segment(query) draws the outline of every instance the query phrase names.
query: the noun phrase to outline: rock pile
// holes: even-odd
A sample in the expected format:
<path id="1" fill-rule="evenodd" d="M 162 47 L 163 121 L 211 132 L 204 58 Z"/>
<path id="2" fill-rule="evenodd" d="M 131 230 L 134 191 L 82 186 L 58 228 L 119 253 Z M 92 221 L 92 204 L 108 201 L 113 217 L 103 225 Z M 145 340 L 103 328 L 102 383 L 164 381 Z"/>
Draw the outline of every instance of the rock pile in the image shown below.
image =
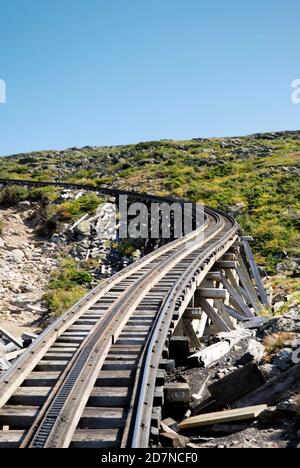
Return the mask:
<path id="1" fill-rule="evenodd" d="M 5 228 L 0 239 L 0 259 L 1 263 L 0 276 L 0 305 L 1 323 L 8 321 L 17 323 L 21 325 L 31 325 L 47 311 L 42 299 L 45 287 L 48 284 L 51 273 L 58 265 L 56 258 L 57 254 L 57 248 L 55 244 L 50 243 L 38 242 L 35 240 L 33 231 L 27 226 L 25 220 L 27 215 L 18 213 L 13 210 L 6 210 L 1 215 Z"/>

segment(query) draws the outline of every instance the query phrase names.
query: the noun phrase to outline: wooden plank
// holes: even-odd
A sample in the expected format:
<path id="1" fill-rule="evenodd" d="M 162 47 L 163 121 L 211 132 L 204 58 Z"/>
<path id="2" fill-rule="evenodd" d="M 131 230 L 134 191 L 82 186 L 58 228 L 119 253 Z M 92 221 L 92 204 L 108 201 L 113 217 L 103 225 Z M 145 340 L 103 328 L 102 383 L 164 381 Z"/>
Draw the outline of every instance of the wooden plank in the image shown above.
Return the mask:
<path id="1" fill-rule="evenodd" d="M 2 327 L 0 327 L 0 337 L 1 335 L 3 336 L 8 340 L 14 344 L 16 346 L 21 349 L 23 349 L 23 342 L 22 340 L 15 337 L 10 333 Z"/>
<path id="2" fill-rule="evenodd" d="M 184 430 L 191 429 L 199 427 L 203 427 L 212 425 L 238 421 L 243 421 L 255 419 L 264 411 L 269 407 L 266 405 L 259 405 L 240 409 L 230 410 L 202 415 L 193 417 L 186 420 L 180 423 L 179 426 L 180 430 Z"/>
<path id="3" fill-rule="evenodd" d="M 214 305 L 218 312 L 220 316 L 231 330 L 235 330 L 236 328 L 229 314 L 223 301 L 215 300 L 214 303 Z"/>
<path id="4" fill-rule="evenodd" d="M 241 297 L 243 297 L 246 303 L 249 302 L 252 306 L 252 300 L 248 291 L 241 286 L 238 282 L 240 280 L 236 280 L 235 276 L 232 272 L 232 270 L 226 270 L 226 275 L 231 284 Z"/>
<path id="5" fill-rule="evenodd" d="M 237 262 L 235 261 L 219 261 L 217 262 L 216 263 L 216 267 L 222 269 L 228 269 L 233 270 L 237 268 Z"/>
<path id="6" fill-rule="evenodd" d="M 245 323 L 248 322 L 248 318 L 247 318 L 240 313 L 236 311 L 236 310 L 229 306 L 225 306 L 226 310 L 227 310 L 228 314 L 237 320 L 241 322 Z"/>
<path id="7" fill-rule="evenodd" d="M 226 288 L 230 295 L 230 302 L 244 313 L 246 317 L 253 318 L 253 314 L 247 305 L 246 305 L 241 297 L 236 291 L 224 275 L 221 272 L 221 281 L 225 288 Z"/>
<path id="8" fill-rule="evenodd" d="M 256 329 L 260 328 L 263 324 L 267 322 L 269 319 L 265 317 L 256 317 L 252 319 L 248 321 L 248 320 L 243 323 L 243 326 L 248 329 Z"/>
<path id="9" fill-rule="evenodd" d="M 0 449 L 6 448 L 4 449 L 18 448 L 22 442 L 25 436 L 26 432 L 22 431 L 1 431 L 0 429 Z"/>
<path id="10" fill-rule="evenodd" d="M 208 389 L 212 397 L 216 402 L 219 405 L 223 407 L 234 402 L 251 391 L 258 388 L 266 383 L 266 380 L 256 363 L 252 363 L 225 377 L 221 380 L 210 385 Z"/>
<path id="11" fill-rule="evenodd" d="M 239 256 L 239 265 L 236 271 L 240 282 L 243 289 L 247 294 L 250 300 L 250 302 L 252 306 L 258 314 L 263 308 L 263 307 L 258 297 L 257 292 L 252 282 L 252 280 L 244 263 L 242 256 Z"/>
<path id="12" fill-rule="evenodd" d="M 224 300 L 224 301 L 228 298 L 228 294 L 226 290 L 222 289 L 214 288 L 199 288 L 199 293 L 200 297 L 208 299 L 215 299 Z"/>
<path id="13" fill-rule="evenodd" d="M 244 339 L 250 336 L 250 332 L 245 330 L 237 330 L 235 331 L 220 333 L 217 336 L 220 342 L 212 345 L 196 353 L 188 358 L 188 361 L 192 364 L 209 367 L 217 362 L 224 356 L 229 353 L 230 350 L 243 339 Z"/>
<path id="14" fill-rule="evenodd" d="M 261 387 L 248 394 L 237 401 L 233 405 L 234 408 L 240 408 L 252 405 L 265 403 L 272 406 L 277 404 L 284 399 L 289 399 L 292 395 L 300 392 L 300 364 L 297 364 L 290 369 Z"/>
<path id="15" fill-rule="evenodd" d="M 6 352 L 5 357 L 8 361 L 12 361 L 16 359 L 21 355 L 24 353 L 25 349 L 20 349 L 20 350 L 9 353 L 7 353 Z"/>
<path id="16" fill-rule="evenodd" d="M 270 306 L 266 291 L 265 290 L 260 274 L 251 249 L 248 241 L 247 240 L 243 240 L 243 244 L 245 253 L 250 265 L 253 275 L 255 279 L 256 283 L 261 299 L 262 302 L 269 310 L 271 306 Z"/>
<path id="17" fill-rule="evenodd" d="M 183 331 L 185 336 L 189 338 L 190 342 L 190 346 L 193 348 L 199 348 L 200 346 L 200 342 L 198 337 L 192 325 L 190 320 L 181 319 L 183 320 Z"/>
<path id="18" fill-rule="evenodd" d="M 120 446 L 121 441 L 121 437 L 122 431 L 119 429 L 108 429 L 100 430 L 102 429 L 95 430 L 91 430 L 86 429 L 82 430 L 78 430 L 74 433 L 73 438 L 71 444 L 71 448 L 91 448 L 95 449 L 106 448 L 104 449 L 112 448 L 116 448 Z"/>
<path id="19" fill-rule="evenodd" d="M 90 408 L 85 408 L 85 409 L 79 423 L 79 429 L 89 428 L 90 429 L 117 429 L 125 427 L 127 415 L 127 411 L 123 408 L 102 408 L 92 407 Z"/>
<path id="20" fill-rule="evenodd" d="M 45 403 L 47 398 L 50 393 L 51 389 L 50 387 L 19 387 L 9 401 L 9 405 L 37 406 L 41 406 Z"/>
<path id="21" fill-rule="evenodd" d="M 5 405 L 0 411 L 0 427 L 6 425 L 11 428 L 26 429 L 31 426 L 38 415 L 39 411 L 39 407 L 31 406 L 13 406 Z"/>
<path id="22" fill-rule="evenodd" d="M 215 310 L 209 303 L 206 299 L 199 297 L 198 300 L 199 300 L 199 304 L 208 317 L 212 322 L 218 329 L 218 331 L 224 331 L 226 332 L 232 330 L 228 326 Z"/>
<path id="23" fill-rule="evenodd" d="M 188 440 L 188 439 L 176 433 L 174 433 L 164 432 L 160 434 L 160 440 L 163 445 L 167 447 L 171 447 L 175 449 L 182 448 L 186 448 Z"/>

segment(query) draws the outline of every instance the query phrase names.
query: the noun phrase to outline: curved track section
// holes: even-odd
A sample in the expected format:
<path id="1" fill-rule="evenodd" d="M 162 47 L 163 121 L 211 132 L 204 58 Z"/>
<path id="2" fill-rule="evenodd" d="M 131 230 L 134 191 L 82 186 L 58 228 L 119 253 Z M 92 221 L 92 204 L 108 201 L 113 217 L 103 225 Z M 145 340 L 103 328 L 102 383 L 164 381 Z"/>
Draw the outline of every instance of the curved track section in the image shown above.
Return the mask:
<path id="1" fill-rule="evenodd" d="M 204 224 L 191 234 L 168 244 L 132 265 L 97 287 L 46 330 L 0 380 L 0 426 L 9 426 L 9 431 L 0 431 L 0 447 L 28 447 L 32 448 L 87 447 L 103 448 L 118 447 L 147 447 L 149 442 L 152 409 L 156 399 L 155 390 L 159 375 L 159 365 L 164 347 L 179 317 L 182 305 L 190 300 L 195 290 L 215 264 L 231 247 L 237 241 L 239 226 L 231 217 L 206 207 Z M 75 189 L 93 190 L 112 196 L 123 194 L 136 198 L 149 200 L 174 201 L 145 194 L 58 183 L 0 180 L 0 184 L 13 184 L 47 186 L 52 185 Z"/>

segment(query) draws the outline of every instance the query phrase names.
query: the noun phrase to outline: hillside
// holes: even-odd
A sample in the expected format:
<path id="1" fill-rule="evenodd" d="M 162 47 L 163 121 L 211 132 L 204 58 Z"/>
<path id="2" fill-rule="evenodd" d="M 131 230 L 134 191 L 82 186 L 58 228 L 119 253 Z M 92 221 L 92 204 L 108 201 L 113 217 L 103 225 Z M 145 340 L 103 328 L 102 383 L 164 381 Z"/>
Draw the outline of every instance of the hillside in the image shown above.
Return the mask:
<path id="1" fill-rule="evenodd" d="M 256 238 L 255 249 L 258 262 L 267 269 L 268 273 L 284 272 L 290 275 L 289 282 L 292 288 L 299 289 L 300 225 L 300 187 L 299 180 L 300 158 L 300 131 L 260 134 L 245 137 L 214 139 L 196 139 L 188 141 L 173 141 L 169 140 L 114 147 L 95 147 L 73 148 L 62 151 L 43 151 L 0 158 L 0 178 L 47 180 L 56 180 L 112 186 L 128 189 L 132 188 L 159 194 L 170 194 L 217 207 L 234 215 L 248 234 Z"/>

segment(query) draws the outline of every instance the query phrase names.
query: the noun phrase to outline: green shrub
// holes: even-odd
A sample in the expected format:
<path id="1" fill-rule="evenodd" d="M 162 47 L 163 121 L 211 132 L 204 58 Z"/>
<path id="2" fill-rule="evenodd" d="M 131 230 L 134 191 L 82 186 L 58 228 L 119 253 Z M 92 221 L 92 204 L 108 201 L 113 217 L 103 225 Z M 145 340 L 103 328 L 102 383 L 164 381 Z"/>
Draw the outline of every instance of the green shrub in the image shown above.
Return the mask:
<path id="1" fill-rule="evenodd" d="M 44 297 L 50 313 L 55 316 L 59 316 L 74 304 L 87 292 L 87 288 L 93 280 L 92 275 L 88 272 L 81 268 L 80 264 L 76 263 L 72 258 L 65 258 L 61 260 L 60 267 L 53 274 L 53 280 L 49 283 L 47 292 Z"/>
<path id="2" fill-rule="evenodd" d="M 28 199 L 28 190 L 20 186 L 15 185 L 17 186 L 11 185 L 13 186 L 8 186 L 3 188 L 0 193 L 0 205 L 7 208 L 16 206 L 18 203 L 27 199 Z"/>
<path id="3" fill-rule="evenodd" d="M 68 289 L 58 289 L 49 291 L 45 294 L 44 299 L 47 305 L 48 309 L 52 316 L 57 317 L 61 315 L 65 312 L 83 297 L 87 290 L 81 286 L 75 286 Z"/>
<path id="4" fill-rule="evenodd" d="M 44 206 L 54 202 L 59 198 L 58 190 L 53 188 L 54 187 L 44 187 L 42 188 L 38 188 L 31 191 L 30 190 L 29 197 L 28 197 L 30 201 L 38 202 L 44 205 Z"/>
<path id="5" fill-rule="evenodd" d="M 101 203 L 103 203 L 102 199 L 94 193 L 84 195 L 76 200 L 68 201 L 64 203 L 59 206 L 58 211 L 60 211 L 70 215 L 70 217 L 75 219 L 80 217 L 87 213 L 93 214 Z"/>

